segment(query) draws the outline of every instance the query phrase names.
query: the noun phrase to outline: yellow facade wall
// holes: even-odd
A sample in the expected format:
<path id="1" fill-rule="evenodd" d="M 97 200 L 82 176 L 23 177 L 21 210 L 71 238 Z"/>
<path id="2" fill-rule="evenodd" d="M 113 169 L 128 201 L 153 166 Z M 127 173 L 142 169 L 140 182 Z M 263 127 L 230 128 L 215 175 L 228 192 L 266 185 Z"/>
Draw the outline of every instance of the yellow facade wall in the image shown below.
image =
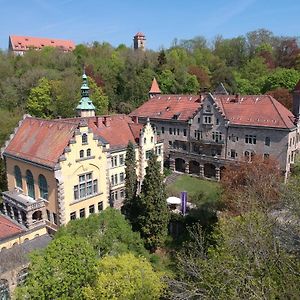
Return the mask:
<path id="1" fill-rule="evenodd" d="M 74 138 L 74 143 L 70 144 L 70 151 L 65 154 L 65 160 L 60 162 L 61 170 L 56 171 L 56 176 L 59 182 L 63 182 L 63 207 L 62 209 L 64 213 L 62 224 L 66 224 L 70 219 L 70 214 L 76 212 L 76 218 L 79 218 L 80 210 L 85 209 L 85 217 L 88 217 L 89 213 L 89 207 L 94 204 L 95 212 L 98 212 L 98 203 L 102 201 L 104 210 L 109 204 L 108 200 L 107 179 L 107 156 L 103 146 L 98 143 L 98 140 L 93 139 L 93 133 L 88 131 L 88 127 L 80 127 L 78 134 Z M 76 200 L 74 196 L 74 186 L 80 186 L 80 176 L 87 176 L 87 174 L 92 174 L 92 181 L 97 180 L 98 182 L 98 192 L 94 194 Z M 87 136 L 87 143 L 82 143 L 82 137 L 85 133 Z M 84 154 L 82 158 L 80 156 L 80 151 L 83 151 Z M 90 156 L 86 155 L 88 151 L 90 151 Z"/>
<path id="2" fill-rule="evenodd" d="M 8 157 L 6 159 L 7 176 L 8 184 L 8 190 L 11 191 L 15 189 L 16 185 L 14 173 L 14 167 L 17 166 L 20 168 L 22 176 L 22 184 L 23 190 L 21 190 L 24 195 L 28 195 L 26 181 L 26 171 L 29 170 L 31 171 L 34 179 L 34 183 L 35 195 L 36 199 L 40 198 L 40 194 L 38 182 L 38 178 L 40 174 L 44 175 L 47 181 L 48 191 L 48 201 L 45 201 L 46 209 L 53 213 L 58 213 L 57 196 L 57 187 L 56 180 L 54 176 L 54 170 L 48 170 L 39 166 L 35 165 L 22 161 Z"/>

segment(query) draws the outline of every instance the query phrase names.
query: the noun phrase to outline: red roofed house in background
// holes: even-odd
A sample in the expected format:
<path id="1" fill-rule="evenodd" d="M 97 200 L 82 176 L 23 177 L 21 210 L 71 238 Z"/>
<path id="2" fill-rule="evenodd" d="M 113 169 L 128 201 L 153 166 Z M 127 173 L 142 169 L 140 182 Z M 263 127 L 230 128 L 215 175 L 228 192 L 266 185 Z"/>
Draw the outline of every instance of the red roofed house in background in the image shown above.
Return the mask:
<path id="1" fill-rule="evenodd" d="M 64 52 L 70 52 L 74 50 L 75 49 L 75 45 L 73 41 L 69 40 L 54 39 L 48 38 L 40 38 L 36 37 L 20 36 L 13 35 L 9 36 L 9 45 L 8 49 L 12 52 L 17 55 L 22 55 L 27 51 L 31 49 L 37 50 L 41 50 L 44 47 L 54 47 L 59 49 Z"/>
<path id="2" fill-rule="evenodd" d="M 154 79 L 149 94 L 149 100 L 132 112 L 130 116 L 137 118 L 142 123 L 146 122 L 147 117 L 156 126 L 159 133 L 164 141 L 165 159 L 173 170 L 194 174 L 204 177 L 220 179 L 222 170 L 227 164 L 245 160 L 250 161 L 253 156 L 257 155 L 266 159 L 270 156 L 279 161 L 282 170 L 286 176 L 289 174 L 291 165 L 295 162 L 295 157 L 300 147 L 299 123 L 300 109 L 300 81 L 295 88 L 293 102 L 293 114 L 270 95 L 229 95 L 223 85 L 219 85 L 215 92 L 201 95 L 167 95 L 161 94 L 157 83 Z"/>

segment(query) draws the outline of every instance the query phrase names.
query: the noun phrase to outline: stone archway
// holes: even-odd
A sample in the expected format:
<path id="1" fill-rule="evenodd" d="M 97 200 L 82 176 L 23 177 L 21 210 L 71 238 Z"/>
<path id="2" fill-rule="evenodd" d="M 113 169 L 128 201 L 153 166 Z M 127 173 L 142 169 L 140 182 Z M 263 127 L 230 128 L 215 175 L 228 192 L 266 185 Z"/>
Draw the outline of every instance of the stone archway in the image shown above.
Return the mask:
<path id="1" fill-rule="evenodd" d="M 206 163 L 205 165 L 204 163 L 204 176 L 208 178 L 216 178 L 216 169 L 215 165 L 214 165 L 210 163 Z"/>
<path id="2" fill-rule="evenodd" d="M 189 161 L 189 172 L 190 174 L 194 174 L 199 176 L 200 172 L 200 166 L 199 162 L 195 161 L 191 160 L 193 161 Z"/>
<path id="3" fill-rule="evenodd" d="M 175 161 L 175 171 L 182 172 L 184 173 L 185 171 L 185 160 L 180 158 L 176 158 Z"/>

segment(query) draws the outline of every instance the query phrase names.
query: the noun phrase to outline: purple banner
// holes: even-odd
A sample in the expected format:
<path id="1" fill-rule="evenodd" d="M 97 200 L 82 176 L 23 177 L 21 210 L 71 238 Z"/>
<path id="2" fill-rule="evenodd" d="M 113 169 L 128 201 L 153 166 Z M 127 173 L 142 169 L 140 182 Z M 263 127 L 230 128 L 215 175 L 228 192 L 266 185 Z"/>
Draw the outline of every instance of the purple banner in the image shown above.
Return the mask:
<path id="1" fill-rule="evenodd" d="M 186 214 L 187 198 L 187 193 L 188 192 L 184 191 L 182 192 L 181 193 L 181 211 L 184 216 Z"/>

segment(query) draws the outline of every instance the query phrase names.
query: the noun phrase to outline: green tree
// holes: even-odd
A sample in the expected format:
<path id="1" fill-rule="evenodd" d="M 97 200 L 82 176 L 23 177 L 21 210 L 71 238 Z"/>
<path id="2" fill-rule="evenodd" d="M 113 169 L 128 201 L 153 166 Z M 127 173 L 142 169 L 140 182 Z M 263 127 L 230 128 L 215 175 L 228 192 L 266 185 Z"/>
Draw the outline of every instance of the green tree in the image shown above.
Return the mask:
<path id="1" fill-rule="evenodd" d="M 87 240 L 81 237 L 75 237 L 65 236 L 56 239 L 50 243 L 46 249 L 42 252 L 33 254 L 31 258 L 31 263 L 29 269 L 29 274 L 24 285 L 17 289 L 16 298 L 21 299 L 83 299 L 83 287 L 94 282 L 96 274 L 96 256 L 94 251 L 87 241 Z"/>
<path id="2" fill-rule="evenodd" d="M 131 252 L 137 255 L 141 255 L 147 257 L 148 254 L 143 245 L 143 241 L 140 237 L 139 233 L 133 232 L 131 226 L 121 213 L 115 209 L 109 208 L 99 214 L 94 214 L 85 219 L 78 219 L 68 223 L 68 224 L 57 232 L 56 237 L 66 236 L 70 236 L 74 238 L 79 237 L 85 237 L 92 246 L 100 258 L 106 255 L 116 255 Z"/>
<path id="3" fill-rule="evenodd" d="M 100 87 L 98 87 L 94 80 L 90 77 L 88 77 L 88 81 L 91 92 L 90 97 L 92 100 L 96 108 L 96 114 L 101 115 L 106 114 L 108 113 L 108 109 L 109 101 L 107 96 L 105 95 Z"/>
<path id="4" fill-rule="evenodd" d="M 159 273 L 154 272 L 150 263 L 141 257 L 135 257 L 132 253 L 127 253 L 116 257 L 108 256 L 99 261 L 97 278 L 95 284 L 84 289 L 85 298 L 89 300 L 96 299 L 132 300 L 137 299 L 145 300 L 160 299 L 164 286 L 163 282 Z"/>
<path id="5" fill-rule="evenodd" d="M 137 198 L 139 213 L 138 213 L 136 226 L 145 242 L 145 246 L 153 253 L 165 240 L 167 233 L 167 228 L 169 220 L 169 212 L 167 207 L 165 187 L 163 180 L 163 176 L 161 173 L 161 167 L 157 160 L 156 156 L 152 153 L 148 161 L 148 165 L 146 169 L 146 174 L 143 181 L 141 192 Z"/>
<path id="6" fill-rule="evenodd" d="M 125 199 L 122 208 L 122 212 L 132 225 L 135 229 L 135 224 L 138 212 L 136 195 L 137 191 L 137 182 L 136 167 L 135 148 L 133 142 L 129 141 L 126 152 L 125 167 Z"/>
<path id="7" fill-rule="evenodd" d="M 34 116 L 44 118 L 50 118 L 53 114 L 54 108 L 54 104 L 51 95 L 51 85 L 48 79 L 46 78 L 41 78 L 39 81 L 37 86 L 32 88 L 30 92 L 30 94 L 28 98 L 26 108 L 28 112 Z"/>
<path id="8" fill-rule="evenodd" d="M 201 229 L 196 226 L 191 229 L 192 242 L 181 251 L 177 257 L 178 278 L 170 280 L 171 299 L 298 299 L 300 295 L 299 278 L 300 264 L 295 255 L 289 253 L 280 242 L 276 234 L 276 221 L 265 214 L 255 212 L 251 212 L 238 217 L 221 220 L 219 227 L 214 233 L 214 245 L 207 245 L 207 241 Z"/>

